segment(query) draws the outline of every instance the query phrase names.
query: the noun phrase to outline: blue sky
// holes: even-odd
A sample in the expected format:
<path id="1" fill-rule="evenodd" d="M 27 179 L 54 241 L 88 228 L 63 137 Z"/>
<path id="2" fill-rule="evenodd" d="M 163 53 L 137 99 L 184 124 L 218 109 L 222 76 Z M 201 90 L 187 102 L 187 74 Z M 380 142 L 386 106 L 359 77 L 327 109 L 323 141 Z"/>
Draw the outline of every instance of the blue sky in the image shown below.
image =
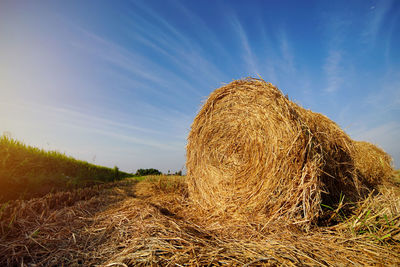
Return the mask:
<path id="1" fill-rule="evenodd" d="M 326 115 L 336 122 L 354 139 L 370 141 L 383 148 L 393 156 L 396 167 L 400 168 L 400 1 L 213 1 L 209 0 L 163 1 L 14 1 L 2 0 L 0 6 L 0 133 L 6 132 L 28 144 L 60 151 L 80 159 L 133 172 L 140 168 L 158 168 L 164 172 L 180 170 L 184 166 L 186 138 L 192 122 L 202 103 L 211 92 L 225 83 L 248 76 L 261 77 L 277 86 L 293 100 L 304 107 Z"/>

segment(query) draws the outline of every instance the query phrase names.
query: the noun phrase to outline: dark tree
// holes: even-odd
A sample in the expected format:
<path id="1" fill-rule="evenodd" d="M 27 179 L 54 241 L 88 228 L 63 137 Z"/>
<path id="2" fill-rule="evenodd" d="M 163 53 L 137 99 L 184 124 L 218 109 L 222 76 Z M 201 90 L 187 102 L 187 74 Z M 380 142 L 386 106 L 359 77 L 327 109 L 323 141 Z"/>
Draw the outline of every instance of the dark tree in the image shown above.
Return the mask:
<path id="1" fill-rule="evenodd" d="M 114 168 L 114 180 L 119 180 L 120 178 L 120 174 L 119 169 L 116 165 Z"/>
<path id="2" fill-rule="evenodd" d="M 137 176 L 156 175 L 160 175 L 162 174 L 159 170 L 152 168 L 149 169 L 138 169 L 136 173 Z"/>

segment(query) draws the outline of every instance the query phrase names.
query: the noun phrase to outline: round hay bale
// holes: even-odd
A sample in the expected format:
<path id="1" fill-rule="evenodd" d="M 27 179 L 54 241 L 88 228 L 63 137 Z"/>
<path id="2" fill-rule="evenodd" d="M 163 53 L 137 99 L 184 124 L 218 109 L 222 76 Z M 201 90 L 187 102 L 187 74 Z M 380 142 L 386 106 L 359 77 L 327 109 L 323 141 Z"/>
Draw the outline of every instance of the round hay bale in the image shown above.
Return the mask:
<path id="1" fill-rule="evenodd" d="M 187 154 L 187 169 L 188 187 L 191 198 L 203 207 L 218 214 L 244 214 L 248 216 L 283 216 L 299 222 L 313 222 L 319 215 L 321 202 L 328 204 L 339 201 L 341 193 L 345 194 L 347 199 L 356 199 L 360 196 L 361 188 L 358 176 L 354 175 L 354 165 L 352 155 L 354 151 L 352 140 L 333 122 L 325 116 L 304 109 L 289 100 L 274 85 L 255 78 L 235 81 L 212 92 L 194 120 L 188 137 Z"/>
<path id="2" fill-rule="evenodd" d="M 354 161 L 356 172 L 360 180 L 372 187 L 391 181 L 394 174 L 394 170 L 392 166 L 392 159 L 390 155 L 389 155 L 380 148 L 370 143 L 363 141 L 354 141 L 354 146 L 355 150 L 354 157 Z"/>

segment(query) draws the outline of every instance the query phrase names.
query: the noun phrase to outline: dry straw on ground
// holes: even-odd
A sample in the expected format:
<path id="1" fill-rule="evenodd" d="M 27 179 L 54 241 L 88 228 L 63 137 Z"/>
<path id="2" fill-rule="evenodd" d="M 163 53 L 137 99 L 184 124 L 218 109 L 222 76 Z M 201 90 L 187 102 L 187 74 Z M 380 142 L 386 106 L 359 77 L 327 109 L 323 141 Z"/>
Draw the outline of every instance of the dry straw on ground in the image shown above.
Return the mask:
<path id="1" fill-rule="evenodd" d="M 119 182 L 108 187 L 83 192 L 73 191 L 70 196 L 75 196 L 75 201 L 67 205 L 59 204 L 51 208 L 47 206 L 54 200 L 64 198 L 64 195 L 50 195 L 45 198 L 10 203 L 10 211 L 17 211 L 12 222 L 8 216 L 0 216 L 0 223 L 3 229 L 0 238 L 0 266 L 217 266 L 344 266 L 355 265 L 398 266 L 400 262 L 400 223 L 399 219 L 400 209 L 399 194 L 389 188 L 387 193 L 371 196 L 359 204 L 352 217 L 333 227 L 316 227 L 307 233 L 302 231 L 293 225 L 271 224 L 267 227 L 259 222 L 229 219 L 214 217 L 193 205 L 187 195 L 187 187 L 184 177 L 151 177 L 142 182 Z"/>
<path id="2" fill-rule="evenodd" d="M 321 204 L 332 205 L 339 203 L 344 195 L 347 201 L 357 201 L 363 199 L 373 189 L 391 176 L 390 156 L 371 144 L 355 142 L 335 123 L 325 116 L 300 107 L 283 95 L 281 91 L 271 84 L 259 79 L 246 79 L 232 82 L 212 92 L 193 122 L 188 139 L 187 152 L 187 165 L 189 188 L 189 193 L 199 205 L 216 214 L 231 214 L 231 216 L 250 216 L 264 217 L 273 220 L 279 217 L 290 221 L 307 225 L 317 220 L 321 213 Z"/>

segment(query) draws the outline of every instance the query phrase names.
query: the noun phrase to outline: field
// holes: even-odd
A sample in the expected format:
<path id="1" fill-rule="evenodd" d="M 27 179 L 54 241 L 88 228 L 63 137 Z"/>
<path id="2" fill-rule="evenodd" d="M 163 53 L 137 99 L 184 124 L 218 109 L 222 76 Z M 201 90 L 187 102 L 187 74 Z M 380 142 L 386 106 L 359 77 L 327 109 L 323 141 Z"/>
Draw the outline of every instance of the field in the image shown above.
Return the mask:
<path id="1" fill-rule="evenodd" d="M 187 176 L 158 176 L 135 177 L 118 169 L 98 166 L 74 159 L 58 152 L 50 152 L 28 146 L 5 136 L 0 137 L 0 266 L 346 266 L 353 265 L 400 266 L 400 171 L 394 171 L 388 154 L 373 144 L 353 140 L 336 124 L 327 117 L 302 108 L 288 99 L 276 88 L 262 80 L 246 79 L 217 89 L 209 98 L 195 119 L 188 138 L 187 153 Z"/>
<path id="2" fill-rule="evenodd" d="M 340 207 L 330 214 L 335 222 L 328 226 L 316 225 L 308 231 L 280 221 L 270 222 L 245 221 L 228 217 L 214 217 L 198 209 L 188 196 L 185 177 L 175 176 L 152 176 L 142 179 L 129 179 L 65 192 L 51 193 L 44 197 L 21 201 L 12 201 L 2 206 L 0 218 L 0 265 L 39 266 L 59 265 L 86 266 L 96 265 L 107 266 L 209 266 L 213 265 L 236 266 L 336 266 L 361 265 L 398 266 L 400 262 L 400 213 L 399 192 L 393 188 L 382 189 L 380 194 L 372 196 L 357 205 L 350 215 L 342 216 Z"/>
<path id="3" fill-rule="evenodd" d="M 56 151 L 49 151 L 26 145 L 16 140 L 4 135 L 0 137 L 0 203 L 16 199 L 28 199 L 34 197 L 42 196 L 53 191 L 66 190 L 101 183 L 117 180 L 133 175 L 119 171 L 117 167 L 113 169 L 95 165 L 87 162 L 78 160 Z"/>

